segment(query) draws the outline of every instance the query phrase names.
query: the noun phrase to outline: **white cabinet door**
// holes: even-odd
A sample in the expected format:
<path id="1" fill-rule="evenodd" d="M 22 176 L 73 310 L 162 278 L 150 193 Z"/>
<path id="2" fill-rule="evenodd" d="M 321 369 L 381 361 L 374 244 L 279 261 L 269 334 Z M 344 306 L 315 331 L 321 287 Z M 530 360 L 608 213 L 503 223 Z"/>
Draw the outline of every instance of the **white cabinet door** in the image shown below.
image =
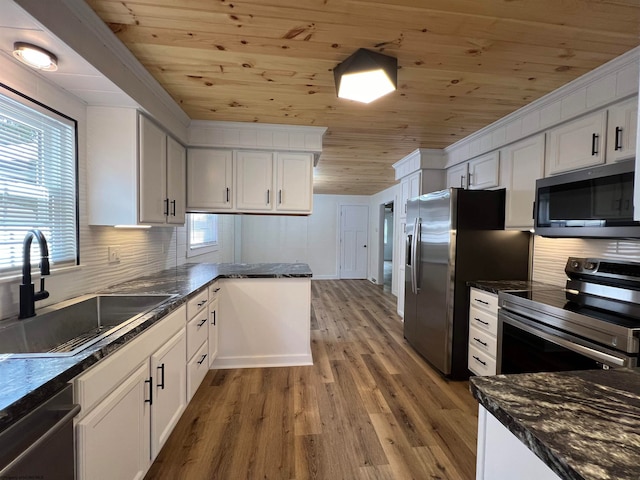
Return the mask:
<path id="1" fill-rule="evenodd" d="M 275 193 L 273 190 L 273 154 L 270 152 L 261 152 L 237 151 L 236 156 L 236 207 L 238 210 L 253 211 L 268 211 L 272 210 L 275 203 Z"/>
<path id="2" fill-rule="evenodd" d="M 113 392 L 76 425 L 77 440 L 77 457 L 78 467 L 77 471 L 79 480 L 110 480 L 114 479 L 125 480 L 142 479 L 150 463 L 149 437 L 150 433 L 150 408 L 149 365 L 147 361 L 136 370 Z"/>
<path id="3" fill-rule="evenodd" d="M 502 156 L 502 184 L 506 189 L 505 228 L 523 228 L 528 229 L 533 227 L 533 204 L 535 196 L 535 188 L 536 180 L 544 176 L 544 153 L 545 139 L 544 134 L 539 134 L 516 143 L 504 148 Z"/>
<path id="4" fill-rule="evenodd" d="M 607 111 L 603 110 L 566 123 L 548 131 L 545 166 L 545 175 L 547 176 L 601 164 L 605 163 L 605 154 L 604 150 L 607 118 Z"/>
<path id="5" fill-rule="evenodd" d="M 167 223 L 174 224 L 184 225 L 185 221 L 186 185 L 186 149 L 171 137 L 167 137 L 167 157 L 166 161 L 167 177 L 167 196 L 169 199 L 169 214 L 167 217 Z"/>
<path id="6" fill-rule="evenodd" d="M 452 187 L 467 188 L 468 170 L 468 163 L 465 163 L 453 166 L 447 169 L 446 178 L 446 187 L 448 188 Z"/>
<path id="7" fill-rule="evenodd" d="M 276 210 L 285 212 L 310 213 L 312 209 L 313 177 L 312 173 L 313 165 L 313 158 L 312 154 L 306 153 L 279 153 L 277 156 L 277 189 Z"/>
<path id="8" fill-rule="evenodd" d="M 493 188 L 499 186 L 499 151 L 495 151 L 471 160 L 468 163 L 468 188 L 476 190 Z"/>
<path id="9" fill-rule="evenodd" d="M 401 181 L 401 185 L 400 206 L 399 213 L 401 218 L 405 218 L 407 213 L 407 202 L 410 197 L 410 186 L 409 177 L 404 177 Z"/>
<path id="10" fill-rule="evenodd" d="M 208 349 L 209 367 L 212 365 L 218 353 L 219 323 L 219 315 L 218 300 L 216 299 L 209 304 L 209 318 L 208 341 Z"/>
<path id="11" fill-rule="evenodd" d="M 155 353 L 150 358 L 152 375 L 154 379 L 151 427 L 151 454 L 154 459 L 164 444 L 184 410 L 186 406 L 186 337 L 184 327 Z"/>
<path id="12" fill-rule="evenodd" d="M 627 101 L 609 108 L 609 113 L 607 135 L 607 162 L 613 162 L 634 157 L 636 154 L 636 143 L 638 116 L 638 99 L 635 97 Z"/>
<path id="13" fill-rule="evenodd" d="M 409 185 L 409 199 L 417 198 L 421 193 L 421 186 L 422 172 L 419 171 L 412 174 L 408 177 Z"/>
<path id="14" fill-rule="evenodd" d="M 146 117 L 139 115 L 139 219 L 140 223 L 164 224 L 169 207 L 166 192 L 167 179 L 166 158 L 167 138 L 165 133 Z"/>
<path id="15" fill-rule="evenodd" d="M 233 208 L 233 192 L 232 188 L 233 176 L 232 150 L 194 149 L 189 149 L 188 156 L 187 206 L 191 210 L 205 211 L 210 210 L 224 210 Z"/>

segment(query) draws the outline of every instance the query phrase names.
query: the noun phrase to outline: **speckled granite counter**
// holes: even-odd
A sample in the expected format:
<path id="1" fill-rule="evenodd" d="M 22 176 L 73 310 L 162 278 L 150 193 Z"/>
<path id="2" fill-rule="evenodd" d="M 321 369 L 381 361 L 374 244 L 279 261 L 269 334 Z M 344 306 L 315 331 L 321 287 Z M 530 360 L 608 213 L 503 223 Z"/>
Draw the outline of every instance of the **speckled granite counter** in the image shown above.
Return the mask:
<path id="1" fill-rule="evenodd" d="M 516 280 L 479 280 L 477 281 L 471 281 L 467 282 L 467 286 L 477 288 L 481 290 L 496 294 L 497 294 L 501 291 L 513 291 L 539 289 L 556 289 L 560 287 L 536 281 Z"/>
<path id="2" fill-rule="evenodd" d="M 112 287 L 100 293 L 149 294 L 157 293 L 170 294 L 174 296 L 120 330 L 76 355 L 69 357 L 16 359 L 6 355 L 0 355 L 0 432 L 36 406 L 62 389 L 69 381 L 164 317 L 184 303 L 190 296 L 199 293 L 213 280 L 221 278 L 291 278 L 312 277 L 312 272 L 307 264 L 264 263 L 266 264 L 188 264 L 135 279 Z"/>
<path id="3" fill-rule="evenodd" d="M 640 368 L 628 369 L 621 369 L 476 377 L 470 378 L 470 388 L 473 395 L 482 405 L 563 479 L 596 480 L 637 480 L 640 476 Z"/>

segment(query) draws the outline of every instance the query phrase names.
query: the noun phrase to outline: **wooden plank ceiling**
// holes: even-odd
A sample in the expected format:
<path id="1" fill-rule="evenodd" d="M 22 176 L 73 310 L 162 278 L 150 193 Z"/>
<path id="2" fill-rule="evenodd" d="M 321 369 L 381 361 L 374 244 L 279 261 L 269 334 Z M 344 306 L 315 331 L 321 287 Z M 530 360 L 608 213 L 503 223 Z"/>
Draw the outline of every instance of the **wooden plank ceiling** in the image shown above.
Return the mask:
<path id="1" fill-rule="evenodd" d="M 640 44 L 640 0 L 87 0 L 92 7 L 181 106 L 192 119 L 327 126 L 321 159 L 314 173 L 315 193 L 371 195 L 395 184 L 392 164 L 417 148 L 443 148 Z M 336 98 L 332 69 L 360 47 L 379 51 L 398 58 L 398 91 L 368 105 Z"/>

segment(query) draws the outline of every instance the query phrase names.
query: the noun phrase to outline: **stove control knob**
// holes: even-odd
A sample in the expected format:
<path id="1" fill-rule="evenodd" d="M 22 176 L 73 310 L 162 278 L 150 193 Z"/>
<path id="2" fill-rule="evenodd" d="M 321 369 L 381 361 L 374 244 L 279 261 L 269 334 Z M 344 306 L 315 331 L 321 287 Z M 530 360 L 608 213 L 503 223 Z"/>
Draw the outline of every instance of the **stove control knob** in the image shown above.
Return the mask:
<path id="1" fill-rule="evenodd" d="M 579 269 L 580 267 L 580 262 L 578 261 L 572 261 L 571 266 L 574 269 Z"/>
<path id="2" fill-rule="evenodd" d="M 595 264 L 591 262 L 587 262 L 584 267 L 587 270 L 593 270 L 597 267 L 596 266 Z"/>

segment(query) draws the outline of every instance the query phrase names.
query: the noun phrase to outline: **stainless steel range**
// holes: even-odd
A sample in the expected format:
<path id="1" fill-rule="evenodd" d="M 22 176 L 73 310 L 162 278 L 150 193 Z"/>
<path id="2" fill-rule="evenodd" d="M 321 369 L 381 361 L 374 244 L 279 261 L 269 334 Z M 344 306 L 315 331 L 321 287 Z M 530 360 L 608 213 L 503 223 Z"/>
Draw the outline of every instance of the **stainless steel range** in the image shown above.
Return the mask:
<path id="1" fill-rule="evenodd" d="M 640 347 L 640 264 L 621 261 L 570 257 L 565 268 L 568 278 L 565 289 L 549 287 L 524 291 L 500 292 L 499 297 L 499 313 L 497 367 L 498 373 L 515 373 L 637 366 Z"/>

